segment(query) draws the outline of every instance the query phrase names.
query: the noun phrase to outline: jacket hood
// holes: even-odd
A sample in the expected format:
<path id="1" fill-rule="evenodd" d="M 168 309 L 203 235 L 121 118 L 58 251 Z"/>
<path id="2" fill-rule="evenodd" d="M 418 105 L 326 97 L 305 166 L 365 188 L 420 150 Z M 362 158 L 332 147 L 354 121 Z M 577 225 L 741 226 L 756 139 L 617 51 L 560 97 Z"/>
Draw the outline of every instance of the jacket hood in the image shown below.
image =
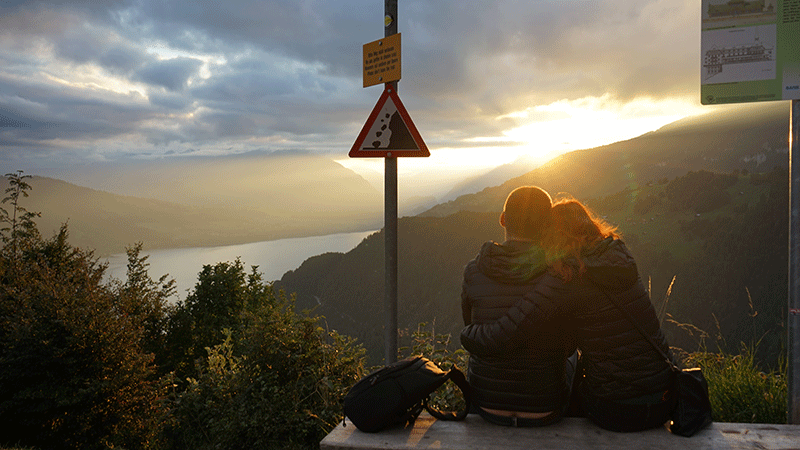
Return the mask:
<path id="1" fill-rule="evenodd" d="M 491 241 L 485 243 L 476 259 L 479 270 L 488 277 L 503 282 L 516 284 L 528 282 L 543 273 L 546 269 L 544 252 L 541 247 L 531 242 L 510 240 L 501 244 Z"/>
<path id="2" fill-rule="evenodd" d="M 620 240 L 609 237 L 601 241 L 595 246 L 587 250 L 583 256 L 583 261 L 586 267 L 589 278 L 598 285 L 608 289 L 626 289 L 638 281 L 638 269 L 635 261 L 624 243 Z"/>

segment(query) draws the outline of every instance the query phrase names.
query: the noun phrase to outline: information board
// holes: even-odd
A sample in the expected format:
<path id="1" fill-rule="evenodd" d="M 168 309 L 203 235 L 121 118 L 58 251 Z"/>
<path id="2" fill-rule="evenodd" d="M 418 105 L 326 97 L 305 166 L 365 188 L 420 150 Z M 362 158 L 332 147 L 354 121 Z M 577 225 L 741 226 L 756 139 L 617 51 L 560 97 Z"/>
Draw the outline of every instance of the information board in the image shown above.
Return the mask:
<path id="1" fill-rule="evenodd" d="M 363 45 L 363 87 L 366 87 L 378 84 L 397 81 L 401 79 L 401 33 L 399 33 Z"/>
<path id="2" fill-rule="evenodd" d="M 702 0 L 701 65 L 701 104 L 717 104 L 800 99 L 800 0 Z"/>

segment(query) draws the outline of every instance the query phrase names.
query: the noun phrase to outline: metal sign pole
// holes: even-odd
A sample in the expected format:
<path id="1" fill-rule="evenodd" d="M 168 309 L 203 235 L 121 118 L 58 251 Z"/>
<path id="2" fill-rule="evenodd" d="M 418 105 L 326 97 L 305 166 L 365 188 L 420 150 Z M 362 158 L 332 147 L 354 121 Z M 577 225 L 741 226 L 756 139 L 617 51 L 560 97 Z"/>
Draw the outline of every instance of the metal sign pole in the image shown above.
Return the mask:
<path id="1" fill-rule="evenodd" d="M 800 424 L 800 340 L 798 333 L 800 329 L 800 122 L 800 99 L 791 101 L 789 146 L 790 182 L 789 257 L 788 288 L 787 335 L 788 423 L 793 424 Z"/>
<path id="2" fill-rule="evenodd" d="M 389 364 L 397 361 L 398 340 L 398 218 L 397 157 L 389 153 L 385 158 L 385 263 L 385 307 L 386 311 L 385 334 L 385 363 Z M 385 18 L 384 16 L 385 38 L 398 33 L 397 18 L 397 0 L 384 0 Z M 392 88 L 396 91 L 398 82 L 391 82 Z"/>

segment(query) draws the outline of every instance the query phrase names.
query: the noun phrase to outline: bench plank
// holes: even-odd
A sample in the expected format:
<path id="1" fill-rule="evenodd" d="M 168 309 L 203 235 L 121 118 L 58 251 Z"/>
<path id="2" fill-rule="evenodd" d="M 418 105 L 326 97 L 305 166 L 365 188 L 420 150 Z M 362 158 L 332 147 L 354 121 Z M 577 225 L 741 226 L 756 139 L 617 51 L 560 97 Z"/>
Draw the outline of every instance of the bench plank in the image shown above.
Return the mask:
<path id="1" fill-rule="evenodd" d="M 370 449 L 397 450 L 401 449 L 484 450 L 502 449 L 506 450 L 523 449 L 549 450 L 578 449 L 582 450 L 616 448 L 666 450 L 739 449 L 800 450 L 800 425 L 751 424 L 735 423 L 714 423 L 691 438 L 672 435 L 665 427 L 636 433 L 619 433 L 603 430 L 584 418 L 567 418 L 554 425 L 538 428 L 515 428 L 498 426 L 488 423 L 476 415 L 469 415 L 464 422 L 438 421 L 427 414 L 422 414 L 412 427 L 404 428 L 397 427 L 376 433 L 366 433 L 359 431 L 348 419 L 345 426 L 341 423 L 320 442 L 320 450 L 359 450 Z"/>

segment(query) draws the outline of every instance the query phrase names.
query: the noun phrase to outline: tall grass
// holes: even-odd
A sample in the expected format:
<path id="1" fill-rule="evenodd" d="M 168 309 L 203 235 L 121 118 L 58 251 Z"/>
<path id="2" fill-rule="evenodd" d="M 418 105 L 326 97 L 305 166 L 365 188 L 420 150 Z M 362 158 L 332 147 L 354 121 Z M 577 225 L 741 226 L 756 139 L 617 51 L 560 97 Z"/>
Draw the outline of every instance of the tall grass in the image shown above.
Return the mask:
<path id="1" fill-rule="evenodd" d="M 706 339 L 712 336 L 708 333 L 691 324 L 680 323 L 672 318 L 666 311 L 675 278 L 674 276 L 656 314 L 663 325 L 664 321 L 676 326 L 696 339 L 698 343 L 697 350 L 689 351 L 673 348 L 685 367 L 701 367 L 708 383 L 713 420 L 717 422 L 758 423 L 769 423 L 784 424 L 788 422 L 788 388 L 787 381 L 788 365 L 784 354 L 779 356 L 777 368 L 762 369 L 755 356 L 758 349 L 758 343 L 755 339 L 755 321 L 758 313 L 755 309 L 749 290 L 747 290 L 750 311 L 749 315 L 753 323 L 753 340 L 750 344 L 740 343 L 737 354 L 726 350 L 727 345 L 718 327 L 716 342 L 718 350 L 712 353 L 706 346 Z"/>
<path id="2" fill-rule="evenodd" d="M 781 358 L 781 362 L 777 370 L 761 371 L 754 357 L 755 348 L 743 344 L 739 354 L 730 354 L 726 352 L 713 353 L 705 351 L 692 352 L 685 362 L 690 365 L 701 367 L 709 385 L 709 395 L 711 402 L 714 422 L 761 423 L 787 423 L 788 388 L 787 383 L 787 366 L 785 358 Z"/>

